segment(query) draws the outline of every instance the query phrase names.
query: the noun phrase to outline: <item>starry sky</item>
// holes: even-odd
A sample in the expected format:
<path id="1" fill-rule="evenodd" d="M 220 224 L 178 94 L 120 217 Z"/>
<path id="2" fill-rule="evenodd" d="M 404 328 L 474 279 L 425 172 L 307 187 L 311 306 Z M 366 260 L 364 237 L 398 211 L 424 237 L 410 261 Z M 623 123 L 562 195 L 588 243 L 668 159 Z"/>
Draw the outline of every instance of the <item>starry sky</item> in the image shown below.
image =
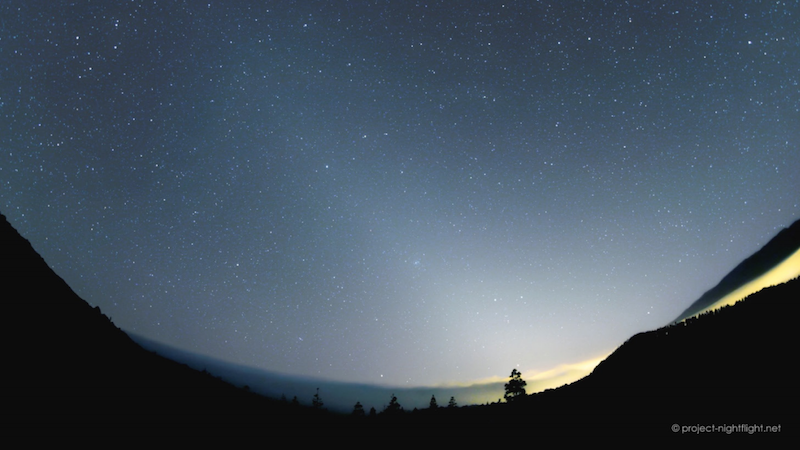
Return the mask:
<path id="1" fill-rule="evenodd" d="M 665 325 L 800 214 L 800 7 L 797 2 L 583 1 L 86 1 L 4 1 L 0 14 L 0 210 L 74 290 L 125 330 L 186 350 L 280 373 L 341 381 L 411 387 L 495 379 L 518 367 L 526 376 L 605 355 L 635 333 Z"/>

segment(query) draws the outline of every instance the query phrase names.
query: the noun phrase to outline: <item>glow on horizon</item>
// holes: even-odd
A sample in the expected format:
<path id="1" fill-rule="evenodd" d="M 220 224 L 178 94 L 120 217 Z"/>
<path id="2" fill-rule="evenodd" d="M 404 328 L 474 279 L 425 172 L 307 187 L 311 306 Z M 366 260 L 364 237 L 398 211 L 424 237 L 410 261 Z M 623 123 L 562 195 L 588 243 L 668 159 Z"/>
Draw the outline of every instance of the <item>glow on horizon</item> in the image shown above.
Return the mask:
<path id="1" fill-rule="evenodd" d="M 561 364 L 551 369 L 545 371 L 541 371 L 526 379 L 529 394 L 560 387 L 577 381 L 587 376 L 604 360 L 613 352 L 613 350 L 598 357 L 586 360 L 576 363 L 569 363 Z"/>
<path id="2" fill-rule="evenodd" d="M 527 390 L 529 394 L 560 387 L 577 381 L 591 374 L 595 367 L 612 353 L 613 350 L 601 356 L 576 363 L 561 364 L 551 369 L 537 372 L 533 371 L 523 372 L 523 377 L 527 382 Z M 781 284 L 800 276 L 800 248 L 790 256 L 766 273 L 735 290 L 700 312 L 697 315 L 726 306 L 732 305 L 748 296 L 765 288 Z M 497 376 L 474 383 L 473 385 L 481 385 L 505 382 L 509 379 Z M 470 399 L 476 403 L 490 402 L 495 400 L 484 395 L 485 398 L 476 398 Z M 525 377 L 532 372 L 533 376 Z"/>
<path id="3" fill-rule="evenodd" d="M 732 305 L 748 296 L 765 288 L 781 284 L 800 276 L 800 248 L 794 252 L 794 253 L 779 264 L 764 274 L 726 295 L 713 304 L 694 315 L 693 317 L 714 310 L 727 306 Z"/>
<path id="4" fill-rule="evenodd" d="M 303 382 L 419 389 L 430 397 L 429 387 L 448 385 L 501 394 L 513 366 L 522 371 L 530 392 L 573 381 L 593 370 L 592 357 L 615 349 L 633 334 L 669 324 L 715 279 L 800 215 L 800 156 L 796 148 L 800 91 L 789 89 L 800 69 L 800 48 L 790 47 L 785 58 L 765 38 L 741 53 L 733 46 L 704 44 L 735 41 L 735 36 L 779 34 L 788 41 L 800 41 L 800 27 L 784 27 L 795 5 L 752 5 L 747 13 L 776 20 L 742 21 L 724 5 L 688 5 L 674 24 L 657 12 L 633 23 L 624 18 L 638 7 L 607 2 L 590 18 L 582 3 L 492 10 L 490 5 L 468 1 L 456 10 L 436 2 L 385 2 L 378 7 L 349 10 L 331 2 L 276 2 L 275 8 L 197 7 L 190 2 L 169 9 L 150 4 L 128 10 L 107 2 L 62 10 L 52 1 L 16 12 L 0 36 L 18 36 L 5 76 L 11 81 L 0 161 L 0 210 L 74 292 L 129 333 L 193 354 Z M 50 41 L 40 38 L 51 17 L 60 17 Z M 699 33 L 695 25 L 712 15 L 720 21 Z M 142 27 L 157 26 L 165 31 L 142 40 Z M 195 33 L 186 18 L 203 21 L 206 33 Z M 141 49 L 165 49 L 157 60 Z M 587 44 L 585 30 L 603 30 Z M 121 18 L 108 28 L 109 16 Z"/>
<path id="5" fill-rule="evenodd" d="M 527 383 L 526 390 L 528 394 L 542 392 L 548 389 L 554 389 L 577 381 L 589 375 L 599 363 L 606 359 L 613 351 L 597 357 L 574 363 L 568 363 L 560 364 L 548 370 L 542 371 L 522 371 L 522 377 Z M 494 384 L 498 386 L 497 392 L 487 392 L 477 388 L 472 395 L 465 393 L 461 394 L 464 401 L 469 404 L 482 404 L 496 401 L 503 396 L 503 384 L 508 381 L 509 377 L 493 377 L 488 379 L 477 381 L 468 385 L 462 384 L 447 385 L 446 387 L 454 387 L 475 388 Z"/>

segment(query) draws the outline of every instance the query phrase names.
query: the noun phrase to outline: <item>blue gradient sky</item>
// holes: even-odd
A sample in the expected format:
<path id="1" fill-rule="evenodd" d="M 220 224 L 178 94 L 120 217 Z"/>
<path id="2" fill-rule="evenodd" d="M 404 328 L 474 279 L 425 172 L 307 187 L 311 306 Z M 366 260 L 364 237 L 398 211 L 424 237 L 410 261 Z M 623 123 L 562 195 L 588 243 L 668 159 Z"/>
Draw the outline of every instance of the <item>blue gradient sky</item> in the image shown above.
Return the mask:
<path id="1" fill-rule="evenodd" d="M 667 324 L 730 270 L 800 216 L 800 88 L 800 8 L 796 2 L 522 2 L 236 2 L 236 8 L 217 2 L 3 2 L 0 35 L 0 209 L 76 292 L 126 330 L 190 351 L 277 372 L 341 381 L 409 387 L 505 378 L 515 366 L 527 376 L 605 355 L 632 335 Z"/>

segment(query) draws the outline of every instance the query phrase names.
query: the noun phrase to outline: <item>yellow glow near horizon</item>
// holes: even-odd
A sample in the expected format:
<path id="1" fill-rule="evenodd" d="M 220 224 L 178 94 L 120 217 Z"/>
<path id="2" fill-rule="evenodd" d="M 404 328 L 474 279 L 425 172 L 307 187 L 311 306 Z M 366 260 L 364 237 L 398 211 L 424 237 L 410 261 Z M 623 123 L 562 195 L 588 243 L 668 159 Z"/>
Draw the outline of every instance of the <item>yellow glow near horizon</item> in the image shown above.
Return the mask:
<path id="1" fill-rule="evenodd" d="M 728 294 L 710 306 L 699 312 L 694 316 L 720 308 L 724 306 L 732 305 L 748 296 L 765 288 L 784 283 L 800 276 L 800 248 L 782 262 L 766 273 Z"/>
<path id="2" fill-rule="evenodd" d="M 566 364 L 562 364 L 546 371 L 535 373 L 532 377 L 527 380 L 528 388 L 529 393 L 540 392 L 545 390 L 559 387 L 576 381 L 590 374 L 598 364 L 608 357 L 612 353 L 610 352 L 598 357 L 576 363 Z"/>
<path id="3" fill-rule="evenodd" d="M 527 383 L 526 390 L 528 394 L 556 388 L 572 383 L 590 374 L 599 363 L 608 357 L 610 352 L 601 356 L 576 363 L 566 363 L 545 371 L 536 372 L 532 370 L 522 372 Z M 466 384 L 448 384 L 447 387 L 456 387 L 475 388 L 462 393 L 460 398 L 467 404 L 481 404 L 502 401 L 503 389 L 501 384 L 496 390 L 487 391 L 479 386 L 496 385 L 507 382 L 510 378 L 497 376 Z"/>
<path id="4" fill-rule="evenodd" d="M 528 394 L 556 388 L 572 383 L 590 374 L 598 364 L 607 358 L 613 350 L 601 356 L 576 363 L 562 364 L 551 369 L 537 372 L 532 370 L 523 371 L 523 377 L 527 382 L 527 390 Z M 800 248 L 790 256 L 766 273 L 728 294 L 698 314 L 723 307 L 727 305 L 732 305 L 748 296 L 765 288 L 784 283 L 800 276 Z M 499 376 L 469 383 L 449 386 L 457 386 L 464 387 L 508 382 L 508 378 Z M 497 395 L 492 393 L 481 393 L 467 400 L 475 404 L 497 401 Z"/>
<path id="5" fill-rule="evenodd" d="M 548 370 L 536 372 L 532 370 L 522 371 L 523 377 L 527 383 L 527 389 L 528 393 L 537 392 L 571 383 L 580 379 L 592 372 L 597 365 L 609 356 L 613 352 L 609 352 L 597 357 L 575 363 L 564 363 Z M 457 384 L 448 384 L 447 387 L 464 387 L 508 382 L 509 377 L 503 377 L 498 376 L 476 381 L 471 383 Z M 532 376 L 528 375 L 533 372 Z"/>
<path id="6" fill-rule="evenodd" d="M 765 288 L 784 283 L 800 276 L 800 248 L 790 256 L 763 275 L 749 282 L 725 296 L 700 313 L 729 305 L 732 305 L 748 296 Z M 547 389 L 556 388 L 576 381 L 590 374 L 598 364 L 608 357 L 612 351 L 600 357 L 572 364 L 563 364 L 549 370 L 537 373 L 526 379 L 529 393 L 542 391 Z M 505 378 L 491 381 L 508 381 Z"/>

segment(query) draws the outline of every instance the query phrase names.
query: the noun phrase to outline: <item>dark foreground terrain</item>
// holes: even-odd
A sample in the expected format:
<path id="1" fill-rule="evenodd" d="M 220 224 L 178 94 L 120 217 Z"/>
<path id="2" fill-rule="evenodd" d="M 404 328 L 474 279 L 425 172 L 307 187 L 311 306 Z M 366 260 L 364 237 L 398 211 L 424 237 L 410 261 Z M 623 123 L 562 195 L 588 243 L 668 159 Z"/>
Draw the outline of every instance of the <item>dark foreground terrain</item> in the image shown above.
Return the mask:
<path id="1" fill-rule="evenodd" d="M 2 375 L 0 379 L 0 426 L 7 435 L 52 436 L 278 436 L 283 434 L 325 437 L 341 435 L 355 437 L 445 433 L 455 436 L 515 436 L 533 438 L 544 435 L 674 435 L 673 426 L 721 425 L 778 425 L 784 438 L 797 432 L 799 392 L 792 362 L 797 351 L 796 323 L 800 306 L 800 284 L 797 280 L 757 293 L 738 305 L 631 338 L 586 378 L 570 385 L 526 397 L 515 403 L 379 414 L 373 418 L 338 415 L 262 397 L 142 349 L 100 312 L 78 297 L 3 217 L 0 226 L 2 249 Z"/>

